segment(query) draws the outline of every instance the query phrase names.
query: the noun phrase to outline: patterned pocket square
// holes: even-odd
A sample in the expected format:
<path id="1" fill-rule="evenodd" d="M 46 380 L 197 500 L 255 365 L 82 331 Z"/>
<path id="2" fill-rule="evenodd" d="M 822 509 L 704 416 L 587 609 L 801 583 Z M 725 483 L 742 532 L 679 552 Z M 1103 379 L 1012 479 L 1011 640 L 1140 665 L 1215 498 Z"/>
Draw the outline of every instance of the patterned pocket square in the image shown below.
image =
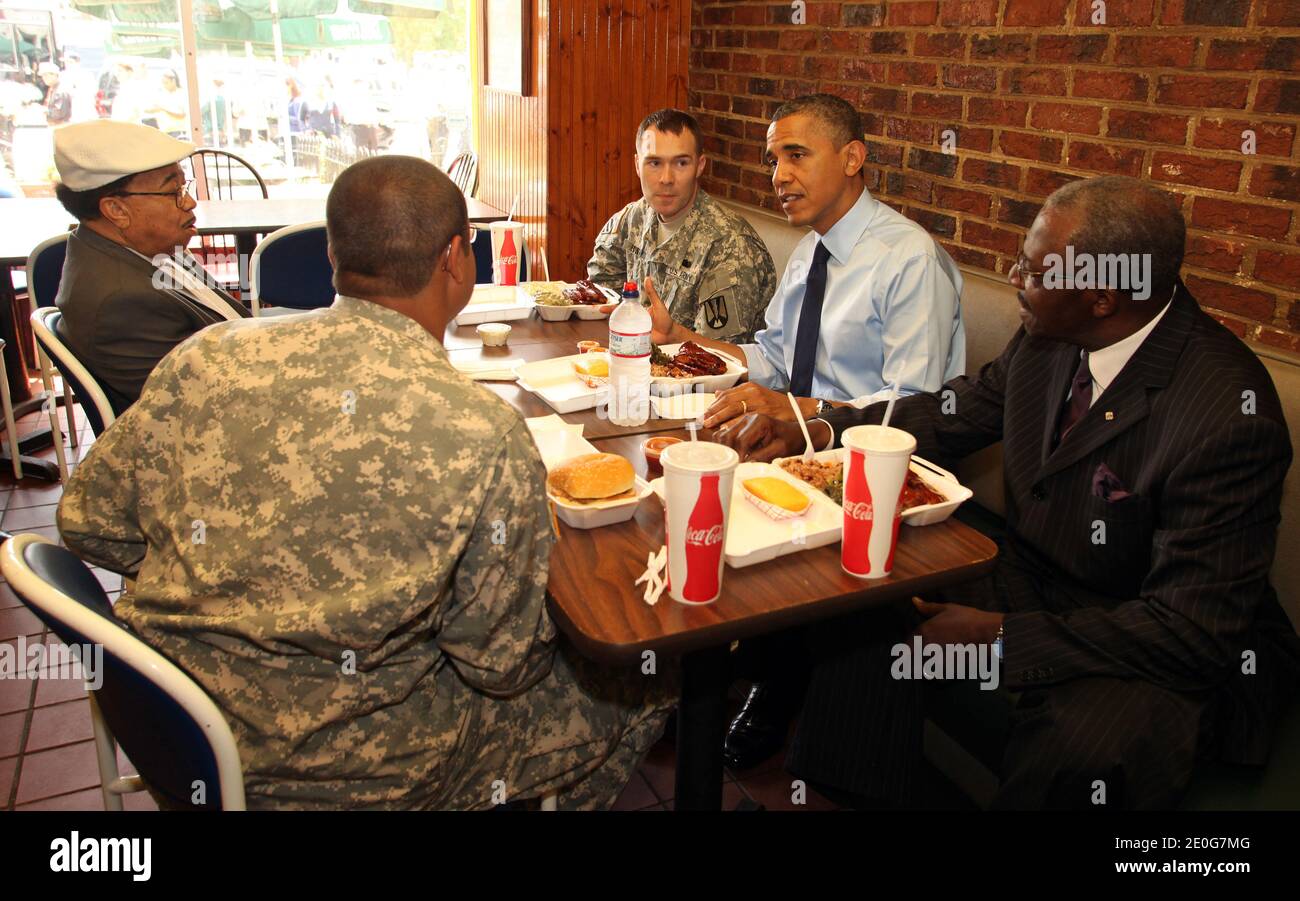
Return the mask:
<path id="1" fill-rule="evenodd" d="M 1120 480 L 1106 464 L 1100 463 L 1097 468 L 1092 478 L 1092 494 L 1110 503 L 1116 503 L 1130 497 L 1131 493 L 1125 488 Z"/>

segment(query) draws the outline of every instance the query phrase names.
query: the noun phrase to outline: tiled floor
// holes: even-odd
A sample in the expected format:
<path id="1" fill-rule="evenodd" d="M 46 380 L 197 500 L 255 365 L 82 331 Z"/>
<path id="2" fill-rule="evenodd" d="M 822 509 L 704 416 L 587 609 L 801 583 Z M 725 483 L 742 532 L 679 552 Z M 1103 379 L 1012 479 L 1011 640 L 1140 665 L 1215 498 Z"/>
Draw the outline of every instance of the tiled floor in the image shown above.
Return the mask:
<path id="1" fill-rule="evenodd" d="M 103 810 L 87 696 L 80 682 L 0 679 L 0 810 Z M 782 769 L 783 752 L 747 772 L 725 775 L 723 809 L 733 809 L 744 801 L 755 801 L 770 810 L 834 810 L 838 806 L 809 788 L 803 798 L 796 800 L 792 777 Z M 0 530 L 39 533 L 58 541 L 55 521 L 62 486 L 28 478 L 16 485 L 8 468 L 0 473 Z M 672 810 L 676 750 L 671 739 L 664 739 L 655 746 L 614 807 L 619 810 Z M 20 636 L 49 643 L 57 641 L 0 580 L 0 643 L 14 645 Z M 70 462 L 86 454 L 94 438 L 78 409 L 79 453 L 68 448 Z M 936 778 L 934 795 L 942 808 L 966 806 Z M 45 416 L 34 412 L 22 418 L 18 429 L 20 437 L 46 424 Z M 95 571 L 112 599 L 121 592 L 120 576 L 100 570 Z M 126 796 L 126 809 L 144 810 L 157 809 L 146 793 Z M 119 753 L 119 770 L 124 773 L 135 771 Z M 54 460 L 52 447 L 36 456 Z M 732 697 L 733 712 L 739 705 L 739 692 Z"/>

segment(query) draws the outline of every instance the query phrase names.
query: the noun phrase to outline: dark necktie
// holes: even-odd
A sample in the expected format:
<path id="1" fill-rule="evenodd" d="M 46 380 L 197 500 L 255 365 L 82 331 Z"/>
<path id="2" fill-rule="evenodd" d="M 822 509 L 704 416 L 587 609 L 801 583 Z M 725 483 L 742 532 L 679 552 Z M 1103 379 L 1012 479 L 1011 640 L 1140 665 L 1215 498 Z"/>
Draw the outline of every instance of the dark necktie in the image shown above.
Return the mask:
<path id="1" fill-rule="evenodd" d="M 1063 441 L 1070 431 L 1089 410 L 1092 398 L 1092 377 L 1088 363 L 1088 351 L 1083 351 L 1079 365 L 1073 378 L 1070 395 L 1063 409 L 1058 430 L 1058 442 Z"/>
<path id="2" fill-rule="evenodd" d="M 793 365 L 791 370 L 790 391 L 797 397 L 811 396 L 813 375 L 815 366 L 822 310 L 826 288 L 828 250 L 822 241 L 818 241 L 806 283 L 797 332 Z"/>

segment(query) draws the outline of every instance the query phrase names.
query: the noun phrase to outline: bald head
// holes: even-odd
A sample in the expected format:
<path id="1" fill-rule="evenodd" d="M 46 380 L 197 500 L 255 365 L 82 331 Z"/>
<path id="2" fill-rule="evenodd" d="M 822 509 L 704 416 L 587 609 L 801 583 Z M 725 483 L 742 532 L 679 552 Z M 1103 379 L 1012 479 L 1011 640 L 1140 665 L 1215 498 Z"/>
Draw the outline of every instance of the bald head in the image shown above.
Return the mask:
<path id="1" fill-rule="evenodd" d="M 429 162 L 412 157 L 393 155 L 372 157 L 352 165 L 339 176 L 329 193 L 326 210 L 328 239 L 335 266 L 334 287 L 341 294 L 356 296 L 412 297 L 429 283 L 441 255 L 455 235 L 464 235 L 469 227 L 464 196 L 445 174 Z"/>

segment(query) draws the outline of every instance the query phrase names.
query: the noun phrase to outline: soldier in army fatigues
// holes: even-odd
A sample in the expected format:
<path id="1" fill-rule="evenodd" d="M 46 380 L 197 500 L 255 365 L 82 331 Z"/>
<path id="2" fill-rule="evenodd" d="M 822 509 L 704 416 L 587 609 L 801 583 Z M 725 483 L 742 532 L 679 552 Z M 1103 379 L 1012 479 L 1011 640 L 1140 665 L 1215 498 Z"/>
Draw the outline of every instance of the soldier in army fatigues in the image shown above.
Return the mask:
<path id="1" fill-rule="evenodd" d="M 588 809 L 611 805 L 662 728 L 676 688 L 671 673 L 609 672 L 580 659 L 558 635 L 546 608 L 547 565 L 552 542 L 540 457 L 517 411 L 454 370 L 436 334 L 468 299 L 475 278 L 463 198 L 447 178 L 424 161 L 390 155 L 361 162 L 340 176 L 331 193 L 327 214 L 340 296 L 328 311 L 218 325 L 197 334 L 160 362 L 134 406 L 102 435 L 70 481 L 59 509 L 59 527 L 68 546 L 91 563 L 136 577 L 115 611 L 138 635 L 189 672 L 222 708 L 238 743 L 250 808 L 477 808 L 558 791 L 561 807 Z M 341 295 L 368 285 L 382 302 Z"/>
<path id="2" fill-rule="evenodd" d="M 619 290 L 626 279 L 641 283 L 650 276 L 674 319 L 705 337 L 745 344 L 765 325 L 765 313 L 777 283 L 774 265 L 765 245 L 748 223 L 713 200 L 697 186 L 706 161 L 699 150 L 699 128 L 692 116 L 679 110 L 666 109 L 648 115 L 638 130 L 636 162 L 644 196 L 613 215 L 597 236 L 593 255 L 587 267 L 590 280 Z"/>

